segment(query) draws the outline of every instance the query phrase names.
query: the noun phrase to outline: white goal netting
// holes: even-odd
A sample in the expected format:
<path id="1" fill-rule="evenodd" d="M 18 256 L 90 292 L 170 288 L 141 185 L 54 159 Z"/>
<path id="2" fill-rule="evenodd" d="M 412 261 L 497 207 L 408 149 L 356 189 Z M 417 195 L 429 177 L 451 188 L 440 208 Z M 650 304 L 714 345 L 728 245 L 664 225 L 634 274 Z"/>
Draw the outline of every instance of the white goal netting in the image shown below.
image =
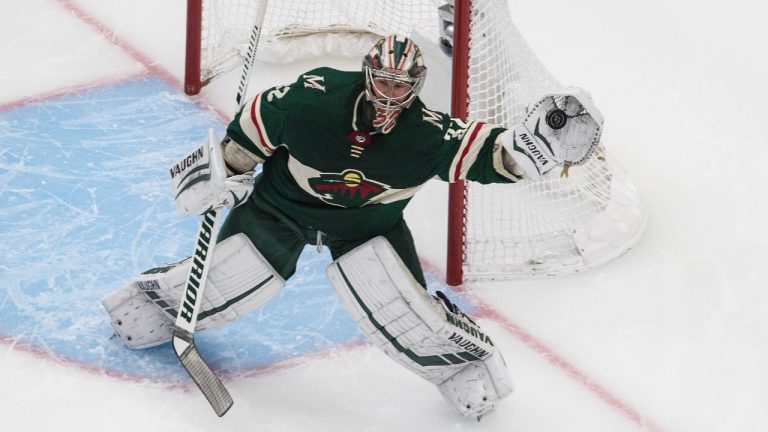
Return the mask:
<path id="1" fill-rule="evenodd" d="M 559 170 L 534 181 L 527 180 L 514 185 L 467 185 L 466 196 L 463 268 L 466 280 L 498 279 L 572 273 L 602 264 L 624 253 L 640 239 L 645 223 L 645 214 L 629 178 L 609 153 L 604 142 L 586 165 L 572 168 L 567 178 L 560 178 Z M 447 1 L 367 0 L 270 0 L 267 8 L 257 58 L 277 62 L 289 62 L 299 59 L 334 54 L 362 56 L 378 36 L 396 32 L 413 36 L 424 51 L 430 74 L 426 84 L 435 78 L 435 69 L 450 69 L 450 60 L 438 48 L 440 18 L 437 10 Z M 510 127 L 521 120 L 527 104 L 542 94 L 562 87 L 539 61 L 513 24 L 506 0 L 473 0 L 471 16 L 468 95 L 470 118 Z M 202 81 L 241 64 L 253 23 L 258 0 L 205 0 L 203 10 Z M 450 92 L 446 86 L 439 91 L 444 95 Z"/>

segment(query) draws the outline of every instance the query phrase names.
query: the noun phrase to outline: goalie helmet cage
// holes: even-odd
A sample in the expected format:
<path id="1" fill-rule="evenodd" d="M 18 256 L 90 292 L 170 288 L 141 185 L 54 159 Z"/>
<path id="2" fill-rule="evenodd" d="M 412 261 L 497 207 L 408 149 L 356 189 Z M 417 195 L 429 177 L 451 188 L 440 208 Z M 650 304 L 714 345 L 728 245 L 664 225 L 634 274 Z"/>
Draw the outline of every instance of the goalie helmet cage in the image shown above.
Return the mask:
<path id="1" fill-rule="evenodd" d="M 645 225 L 646 217 L 630 179 L 603 144 L 588 162 L 570 170 L 568 178 L 561 178 L 558 168 L 540 178 L 509 185 L 479 185 L 471 182 L 450 184 L 447 282 L 453 286 L 466 280 L 508 279 L 568 274 L 603 264 L 623 254 L 639 240 Z M 363 55 L 378 37 L 394 32 L 409 35 L 415 32 L 438 44 L 446 10 L 454 10 L 452 101 L 452 116 L 483 121 L 508 127 L 520 122 L 525 113 L 525 105 L 544 93 L 562 88 L 537 58 L 513 24 L 507 0 L 447 0 L 409 0 L 269 0 L 257 54 L 260 60 L 284 62 L 330 54 Z M 185 91 L 194 95 L 209 79 L 242 64 L 259 0 L 188 0 L 187 65 Z"/>

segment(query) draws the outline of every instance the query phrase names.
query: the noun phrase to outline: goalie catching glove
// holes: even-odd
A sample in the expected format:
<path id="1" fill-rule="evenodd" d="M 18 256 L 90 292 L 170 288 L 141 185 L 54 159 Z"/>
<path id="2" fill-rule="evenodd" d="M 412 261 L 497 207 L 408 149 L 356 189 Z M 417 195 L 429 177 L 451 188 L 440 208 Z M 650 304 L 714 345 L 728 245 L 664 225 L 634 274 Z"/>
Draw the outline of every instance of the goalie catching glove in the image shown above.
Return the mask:
<path id="1" fill-rule="evenodd" d="M 233 208 L 245 202 L 253 190 L 253 181 L 252 172 L 227 177 L 227 171 L 223 156 L 222 143 L 215 135 L 211 128 L 206 142 L 178 161 L 170 168 L 171 180 L 174 191 L 174 197 L 177 210 L 182 216 L 203 214 L 212 208 L 223 207 Z"/>
<path id="2" fill-rule="evenodd" d="M 530 107 L 524 121 L 501 135 L 501 143 L 528 177 L 534 178 L 546 173 L 556 166 L 568 166 L 581 165 L 587 161 L 598 145 L 603 127 L 603 116 L 594 104 L 589 93 L 581 88 L 569 88 L 546 95 Z"/>

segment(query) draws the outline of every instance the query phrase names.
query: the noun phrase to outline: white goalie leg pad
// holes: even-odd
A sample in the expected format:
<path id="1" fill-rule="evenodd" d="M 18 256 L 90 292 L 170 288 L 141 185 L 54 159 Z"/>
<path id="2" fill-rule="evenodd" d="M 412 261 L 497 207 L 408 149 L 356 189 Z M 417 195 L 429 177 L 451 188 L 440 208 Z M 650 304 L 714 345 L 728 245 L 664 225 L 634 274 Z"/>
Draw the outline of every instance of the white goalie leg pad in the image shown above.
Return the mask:
<path id="1" fill-rule="evenodd" d="M 327 268 L 327 273 L 337 293 L 351 316 L 368 337 L 392 359 L 427 380 L 439 386 L 442 394 L 463 415 L 478 415 L 493 408 L 495 402 L 510 394 L 513 388 L 501 356 L 486 333 L 464 315 L 428 293 L 413 277 L 387 240 L 382 237 L 376 237 L 338 259 Z"/>
<path id="2" fill-rule="evenodd" d="M 216 245 L 211 268 L 208 275 L 196 327 L 197 331 L 213 328 L 234 320 L 262 305 L 280 291 L 285 283 L 281 276 L 276 272 L 244 234 L 237 234 Z M 103 299 L 102 304 L 107 311 L 116 334 L 131 348 L 146 348 L 170 341 L 173 335 L 173 328 L 181 298 L 192 263 L 189 258 L 174 264 L 149 270 Z"/>

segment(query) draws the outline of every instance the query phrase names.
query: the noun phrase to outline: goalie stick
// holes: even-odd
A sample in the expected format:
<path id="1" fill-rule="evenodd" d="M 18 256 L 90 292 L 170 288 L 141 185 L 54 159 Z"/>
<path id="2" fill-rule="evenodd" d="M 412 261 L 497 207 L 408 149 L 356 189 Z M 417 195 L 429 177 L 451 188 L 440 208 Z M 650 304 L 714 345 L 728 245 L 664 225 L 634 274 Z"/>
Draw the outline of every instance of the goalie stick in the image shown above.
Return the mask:
<path id="1" fill-rule="evenodd" d="M 233 406 L 233 400 L 228 391 L 199 353 L 194 344 L 194 332 L 209 268 L 212 260 L 220 218 L 221 208 L 213 208 L 203 214 L 203 220 L 198 234 L 193 262 L 182 297 L 174 328 L 173 347 L 178 359 L 197 385 L 219 417 L 223 416 Z M 244 106 L 251 70 L 253 66 L 267 4 L 266 0 L 259 5 L 250 39 L 236 98 L 238 111 Z"/>
<path id="2" fill-rule="evenodd" d="M 179 360 L 205 396 L 219 417 L 223 416 L 234 403 L 229 393 L 218 378 L 200 355 L 195 346 L 193 336 L 208 274 L 212 261 L 221 211 L 219 207 L 204 212 L 202 223 L 198 233 L 194 255 L 192 259 L 192 265 L 182 297 L 174 327 L 172 345 Z"/>
<path id="3" fill-rule="evenodd" d="M 239 110 L 245 103 L 247 93 L 247 89 L 250 79 L 250 72 L 253 66 L 255 60 L 256 50 L 260 37 L 262 25 L 268 1 L 265 0 L 259 4 L 255 19 L 255 23 L 250 37 L 248 51 L 246 55 L 236 98 L 236 102 Z"/>

